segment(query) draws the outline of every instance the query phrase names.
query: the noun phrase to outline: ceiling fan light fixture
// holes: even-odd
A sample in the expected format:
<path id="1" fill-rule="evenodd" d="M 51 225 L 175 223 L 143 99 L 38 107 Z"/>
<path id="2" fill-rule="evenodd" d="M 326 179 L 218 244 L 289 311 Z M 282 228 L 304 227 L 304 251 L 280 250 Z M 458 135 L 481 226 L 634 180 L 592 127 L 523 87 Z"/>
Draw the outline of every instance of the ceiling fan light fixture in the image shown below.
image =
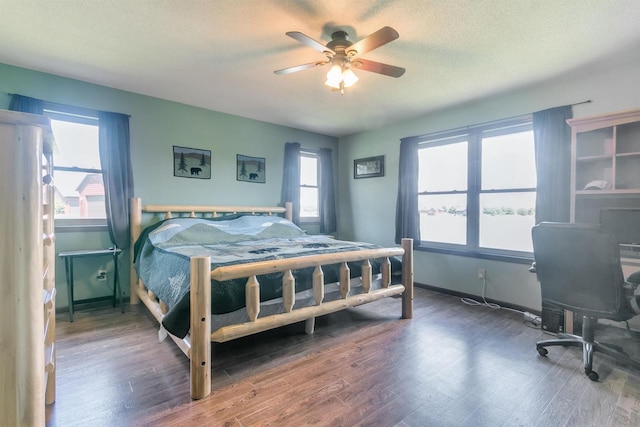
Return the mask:
<path id="1" fill-rule="evenodd" d="M 342 68 L 339 64 L 334 64 L 331 68 L 327 74 L 327 81 L 324 83 L 328 86 L 336 88 L 340 88 L 340 84 L 343 80 Z"/>
<path id="2" fill-rule="evenodd" d="M 330 82 L 332 81 L 328 80 L 326 82 L 325 80 L 325 85 L 326 85 L 334 89 L 340 89 L 340 83 Z"/>
<path id="3" fill-rule="evenodd" d="M 325 85 L 335 89 L 340 89 L 343 94 L 344 88 L 349 87 L 356 83 L 358 80 L 358 78 L 353 71 L 349 68 L 345 66 L 337 64 L 333 64 L 331 68 L 327 74 L 327 79 Z"/>
<path id="4" fill-rule="evenodd" d="M 286 35 L 322 53 L 327 57 L 325 61 L 303 64 L 274 71 L 278 75 L 287 74 L 327 64 L 332 64 L 324 84 L 344 93 L 344 88 L 352 86 L 360 79 L 353 73 L 352 68 L 397 78 L 402 76 L 405 72 L 404 68 L 364 59 L 360 56 L 397 39 L 399 35 L 397 31 L 390 27 L 386 26 L 355 43 L 350 42 L 347 32 L 340 30 L 332 33 L 330 42 L 325 45 L 298 31 L 289 31 Z"/>
<path id="5" fill-rule="evenodd" d="M 348 68 L 344 70 L 342 74 L 342 78 L 344 83 L 344 87 L 349 87 L 356 83 L 359 79 L 353 72 L 350 68 Z"/>

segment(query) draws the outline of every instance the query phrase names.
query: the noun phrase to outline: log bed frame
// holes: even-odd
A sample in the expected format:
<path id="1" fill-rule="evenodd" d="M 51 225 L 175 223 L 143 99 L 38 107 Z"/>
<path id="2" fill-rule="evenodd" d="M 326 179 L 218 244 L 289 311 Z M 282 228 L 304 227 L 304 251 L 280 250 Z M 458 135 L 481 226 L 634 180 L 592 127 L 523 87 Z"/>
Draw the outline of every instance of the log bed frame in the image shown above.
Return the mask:
<path id="1" fill-rule="evenodd" d="M 202 256 L 192 257 L 190 261 L 190 301 L 191 309 L 190 332 L 184 339 L 168 334 L 190 360 L 190 375 L 191 397 L 198 400 L 205 397 L 211 393 L 211 342 L 224 342 L 293 323 L 306 321 L 305 331 L 313 334 L 315 317 L 338 311 L 394 295 L 402 295 L 402 319 L 410 319 L 413 315 L 413 243 L 411 239 L 402 239 L 402 247 L 383 248 L 308 256 L 221 267 L 211 271 L 209 257 Z M 143 213 L 163 213 L 166 220 L 175 213 L 192 216 L 210 214 L 215 217 L 219 214 L 244 212 L 270 215 L 283 213 L 290 220 L 291 204 L 281 207 L 143 205 L 140 198 L 132 198 L 130 211 L 131 245 L 130 301 L 133 306 L 142 301 L 156 319 L 161 322 L 168 307 L 154 295 L 138 278 L 133 265 L 133 245 L 141 233 Z M 211 332 L 211 280 L 227 280 L 236 278 L 246 278 L 246 308 L 250 322 L 225 326 Z M 258 318 L 260 307 L 260 286 L 255 276 L 283 271 L 283 295 L 284 313 Z M 295 281 L 291 270 L 310 267 L 315 268 L 313 275 L 313 293 L 315 305 L 294 309 L 295 299 Z M 340 264 L 340 286 L 341 299 L 324 302 L 324 281 L 322 265 Z M 350 273 L 347 262 L 362 261 L 362 279 L 363 293 L 349 296 L 350 284 Z M 372 278 L 370 259 L 384 259 L 381 266 L 382 288 L 374 290 L 370 289 Z M 391 270 L 389 257 L 402 256 L 402 284 L 391 285 Z"/>

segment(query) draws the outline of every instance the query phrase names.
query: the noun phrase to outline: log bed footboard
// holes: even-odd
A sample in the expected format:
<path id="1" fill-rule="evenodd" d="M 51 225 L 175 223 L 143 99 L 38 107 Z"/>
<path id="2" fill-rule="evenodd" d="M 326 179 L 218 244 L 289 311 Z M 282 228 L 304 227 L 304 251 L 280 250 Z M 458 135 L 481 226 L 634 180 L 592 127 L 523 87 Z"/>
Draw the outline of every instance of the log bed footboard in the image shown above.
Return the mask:
<path id="1" fill-rule="evenodd" d="M 190 303 L 191 307 L 190 332 L 184 339 L 168 334 L 190 360 L 191 397 L 198 400 L 205 397 L 211 393 L 211 341 L 224 342 L 297 322 L 307 321 L 306 328 L 307 333 L 313 332 L 314 318 L 320 316 L 363 304 L 394 295 L 402 295 L 402 318 L 408 319 L 413 317 L 413 240 L 403 238 L 401 247 L 385 248 L 325 254 L 251 263 L 217 268 L 211 272 L 210 257 L 198 256 L 190 259 L 191 279 Z M 211 280 L 225 280 L 246 278 L 246 308 L 250 321 L 221 327 L 211 332 Z M 260 284 L 256 276 L 282 271 L 284 313 L 260 317 Z M 140 235 L 142 212 L 187 212 L 192 216 L 197 212 L 214 212 L 211 207 L 142 206 L 140 199 L 131 199 L 131 218 L 132 242 Z M 131 305 L 142 301 L 158 321 L 162 322 L 166 308 L 138 278 L 132 264 L 131 279 Z M 302 268 L 314 268 L 312 289 L 314 305 L 295 308 L 295 280 L 291 271 Z M 330 301 L 325 301 L 323 265 L 340 264 L 339 284 L 340 298 Z M 362 283 L 363 293 L 349 295 L 351 282 L 348 262 L 362 262 Z M 402 284 L 392 285 L 389 257 L 402 256 Z M 382 259 L 381 270 L 381 289 L 371 289 L 372 277 L 370 259 Z M 218 212 L 273 212 L 274 208 L 215 207 Z M 165 217 L 172 217 L 169 213 Z"/>

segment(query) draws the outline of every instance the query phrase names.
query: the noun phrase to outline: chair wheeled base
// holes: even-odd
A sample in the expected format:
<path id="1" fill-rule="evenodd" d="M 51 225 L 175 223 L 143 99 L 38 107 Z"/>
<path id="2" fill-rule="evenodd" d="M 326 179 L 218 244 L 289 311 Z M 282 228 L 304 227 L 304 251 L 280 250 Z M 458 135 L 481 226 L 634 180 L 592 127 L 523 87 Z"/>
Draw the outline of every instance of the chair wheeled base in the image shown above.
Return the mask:
<path id="1" fill-rule="evenodd" d="M 546 356 L 548 351 L 545 347 L 554 346 L 562 346 L 581 347 L 583 352 L 584 371 L 591 381 L 598 381 L 599 377 L 597 373 L 592 368 L 594 352 L 599 352 L 612 357 L 616 360 L 624 364 L 640 369 L 640 362 L 633 359 L 623 351 L 621 347 L 609 344 L 599 342 L 594 340 L 594 330 L 598 320 L 592 317 L 583 316 L 582 333 L 582 337 L 576 335 L 559 333 L 557 339 L 538 341 L 536 344 L 536 349 L 541 356 Z"/>

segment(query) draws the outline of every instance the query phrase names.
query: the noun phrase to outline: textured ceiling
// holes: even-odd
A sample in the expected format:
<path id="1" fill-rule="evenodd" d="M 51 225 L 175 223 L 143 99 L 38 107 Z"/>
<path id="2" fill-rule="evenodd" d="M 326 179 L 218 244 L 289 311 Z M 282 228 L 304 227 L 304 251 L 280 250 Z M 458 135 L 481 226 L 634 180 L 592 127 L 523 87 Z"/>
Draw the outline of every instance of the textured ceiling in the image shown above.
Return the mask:
<path id="1" fill-rule="evenodd" d="M 640 0 L 232 0 L 104 0 L 100 1 L 44 0 L 0 0 L 0 62 L 246 117 L 335 136 L 341 136 L 410 118 L 438 109 L 531 84 L 563 74 L 640 53 Z M 366 54 L 364 58 L 407 68 L 406 74 L 397 79 L 357 70 L 360 80 L 342 96 L 323 85 L 327 66 L 287 75 L 274 75 L 273 70 L 324 59 L 322 54 L 284 35 L 288 31 L 300 31 L 325 44 L 335 29 L 346 30 L 354 43 L 384 26 L 391 26 L 399 32 L 401 38 Z"/>

